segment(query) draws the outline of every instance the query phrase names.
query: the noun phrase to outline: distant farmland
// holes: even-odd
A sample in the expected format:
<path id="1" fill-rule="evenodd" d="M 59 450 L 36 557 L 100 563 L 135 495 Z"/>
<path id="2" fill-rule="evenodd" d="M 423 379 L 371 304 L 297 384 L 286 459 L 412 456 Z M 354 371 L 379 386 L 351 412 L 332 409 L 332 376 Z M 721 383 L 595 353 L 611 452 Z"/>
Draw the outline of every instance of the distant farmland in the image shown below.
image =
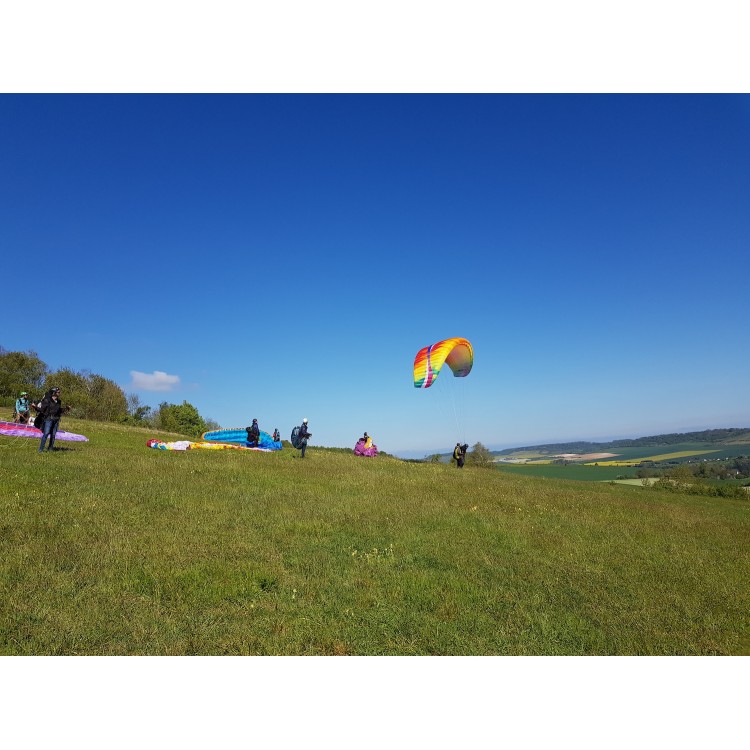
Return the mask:
<path id="1" fill-rule="evenodd" d="M 621 478 L 635 478 L 641 464 L 656 465 L 656 468 L 665 468 L 682 462 L 716 461 L 750 455 L 750 443 L 726 442 L 665 442 L 662 446 L 652 442 L 647 445 L 616 447 L 605 444 L 597 445 L 596 448 L 616 455 L 598 461 L 584 460 L 585 455 L 592 452 L 595 448 L 587 446 L 581 448 L 581 460 L 576 461 L 567 445 L 528 447 L 514 451 L 504 451 L 496 462 L 499 470 L 528 476 L 585 481 L 609 481 Z M 555 458 L 565 455 L 565 459 Z"/>

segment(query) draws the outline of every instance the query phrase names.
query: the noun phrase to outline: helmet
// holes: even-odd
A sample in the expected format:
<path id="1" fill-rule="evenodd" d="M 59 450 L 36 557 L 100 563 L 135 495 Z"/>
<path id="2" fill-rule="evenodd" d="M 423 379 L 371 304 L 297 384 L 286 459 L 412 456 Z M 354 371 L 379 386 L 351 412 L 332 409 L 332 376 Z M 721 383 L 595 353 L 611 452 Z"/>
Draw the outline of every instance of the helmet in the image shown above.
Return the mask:
<path id="1" fill-rule="evenodd" d="M 303 418 L 302 422 L 305 424 L 307 424 L 308 421 L 307 418 Z"/>
<path id="2" fill-rule="evenodd" d="M 50 389 L 52 393 L 56 393 L 60 391 L 60 388 L 58 387 L 54 387 Z"/>
<path id="3" fill-rule="evenodd" d="M 28 395 L 26 391 L 22 391 L 20 394 L 20 396 L 24 396 Z"/>

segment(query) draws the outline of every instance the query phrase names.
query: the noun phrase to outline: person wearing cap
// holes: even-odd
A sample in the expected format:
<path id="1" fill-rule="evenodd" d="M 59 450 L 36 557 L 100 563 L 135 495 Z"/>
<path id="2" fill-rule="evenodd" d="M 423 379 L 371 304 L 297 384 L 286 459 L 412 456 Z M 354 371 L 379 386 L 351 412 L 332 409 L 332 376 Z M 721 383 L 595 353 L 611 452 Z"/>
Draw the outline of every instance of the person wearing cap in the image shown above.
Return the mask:
<path id="1" fill-rule="evenodd" d="M 300 427 L 299 434 L 299 441 L 301 453 L 301 458 L 305 457 L 306 448 L 307 446 L 308 438 L 312 436 L 308 429 L 308 422 L 307 418 L 303 418 L 302 423 Z"/>
<path id="2" fill-rule="evenodd" d="M 27 392 L 22 390 L 18 399 L 16 400 L 15 405 L 16 418 L 20 424 L 28 424 L 30 416 L 30 404 Z"/>
<path id="3" fill-rule="evenodd" d="M 60 419 L 63 413 L 69 410 L 71 406 L 63 407 L 60 397 L 60 388 L 54 387 L 46 393 L 39 406 L 39 415 L 43 421 L 43 433 L 39 449 L 40 453 L 44 451 L 47 439 L 49 436 L 49 444 L 47 450 L 51 452 L 54 448 L 55 437 L 58 429 Z"/>
<path id="4" fill-rule="evenodd" d="M 249 447 L 256 447 L 259 445 L 260 437 L 260 432 L 258 423 L 258 419 L 253 419 L 251 426 L 246 428 L 247 436 L 247 440 Z"/>

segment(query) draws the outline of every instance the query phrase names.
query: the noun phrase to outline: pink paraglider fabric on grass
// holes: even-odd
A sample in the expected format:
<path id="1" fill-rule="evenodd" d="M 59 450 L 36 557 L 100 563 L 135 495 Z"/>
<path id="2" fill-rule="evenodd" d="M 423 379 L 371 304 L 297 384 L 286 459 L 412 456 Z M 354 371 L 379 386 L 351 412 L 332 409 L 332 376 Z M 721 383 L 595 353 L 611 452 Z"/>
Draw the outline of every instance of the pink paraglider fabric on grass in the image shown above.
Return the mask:
<path id="1" fill-rule="evenodd" d="M 370 447 L 365 448 L 365 440 L 359 439 L 354 449 L 354 454 L 360 456 L 373 457 L 377 456 L 378 452 L 377 446 L 375 444 L 371 444 Z"/>
<path id="2" fill-rule="evenodd" d="M 0 424 L 0 435 L 11 437 L 26 437 L 39 439 L 42 435 L 42 431 L 30 425 L 2 421 Z M 56 440 L 69 441 L 75 441 L 80 442 L 89 440 L 85 436 L 60 430 L 57 431 Z"/>

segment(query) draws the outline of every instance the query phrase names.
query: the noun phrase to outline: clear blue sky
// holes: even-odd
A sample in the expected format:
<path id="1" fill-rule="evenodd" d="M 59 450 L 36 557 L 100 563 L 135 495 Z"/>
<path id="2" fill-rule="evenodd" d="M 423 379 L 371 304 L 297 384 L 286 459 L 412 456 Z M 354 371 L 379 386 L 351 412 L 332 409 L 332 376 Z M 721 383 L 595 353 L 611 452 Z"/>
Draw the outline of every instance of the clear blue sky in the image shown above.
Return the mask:
<path id="1" fill-rule="evenodd" d="M 306 416 L 316 444 L 351 447 L 365 429 L 382 450 L 406 456 L 450 450 L 458 439 L 495 448 L 572 439 L 600 439 L 749 424 L 748 282 L 750 267 L 750 98 L 741 96 L 466 95 L 12 96 L 0 96 L 0 240 L 6 276 L 0 345 L 9 350 L 35 350 L 51 368 L 87 369 L 111 379 L 149 405 L 187 400 L 223 426 L 243 426 L 257 416 L 263 429 L 288 432 Z M 430 390 L 413 389 L 410 370 L 417 349 L 451 335 L 467 337 L 475 347 L 475 369 L 462 381 L 442 375 Z"/>

